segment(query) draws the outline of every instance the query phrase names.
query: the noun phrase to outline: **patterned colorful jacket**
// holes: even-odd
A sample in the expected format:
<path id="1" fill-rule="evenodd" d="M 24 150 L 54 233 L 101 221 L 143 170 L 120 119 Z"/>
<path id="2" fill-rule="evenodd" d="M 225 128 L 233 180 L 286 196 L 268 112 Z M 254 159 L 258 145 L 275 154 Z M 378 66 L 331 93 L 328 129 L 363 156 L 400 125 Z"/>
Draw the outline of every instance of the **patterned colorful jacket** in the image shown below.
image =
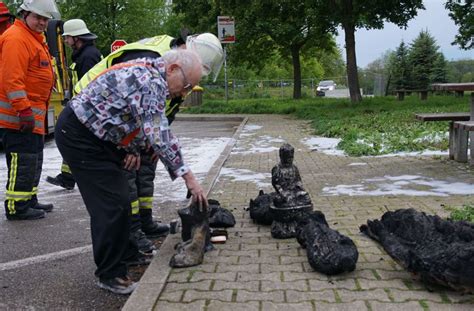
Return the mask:
<path id="1" fill-rule="evenodd" d="M 169 95 L 165 71 L 165 65 L 162 58 L 142 58 L 113 66 L 99 76 L 71 100 L 69 104 L 80 121 L 101 140 L 112 142 L 130 153 L 139 153 L 140 149 L 147 148 L 151 146 L 167 169 L 172 179 L 179 177 L 188 172 L 189 168 L 184 162 L 181 154 L 181 150 L 178 140 L 172 134 L 165 113 L 165 102 Z"/>

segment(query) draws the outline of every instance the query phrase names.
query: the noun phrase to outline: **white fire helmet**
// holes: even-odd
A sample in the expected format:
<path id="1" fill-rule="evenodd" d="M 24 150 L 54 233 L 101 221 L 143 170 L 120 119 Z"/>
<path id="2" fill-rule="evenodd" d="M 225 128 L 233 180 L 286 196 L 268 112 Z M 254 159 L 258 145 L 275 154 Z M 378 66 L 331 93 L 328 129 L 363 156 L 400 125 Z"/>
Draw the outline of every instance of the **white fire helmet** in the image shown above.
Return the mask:
<path id="1" fill-rule="evenodd" d="M 85 22 L 81 19 L 73 19 L 66 21 L 63 25 L 63 36 L 67 36 L 78 37 L 86 39 L 90 39 L 93 40 L 98 38 L 95 34 L 91 33 L 87 27 Z"/>
<path id="2" fill-rule="evenodd" d="M 24 0 L 20 6 L 19 11 L 28 11 L 50 19 L 60 19 L 61 16 L 54 0 Z"/>
<path id="3" fill-rule="evenodd" d="M 218 38 L 214 35 L 210 33 L 203 33 L 198 35 L 187 36 L 186 43 L 186 48 L 194 51 L 200 56 L 203 66 L 203 73 L 206 75 L 211 75 L 212 80 L 216 81 L 218 75 L 224 61 L 224 54 L 222 46 Z"/>

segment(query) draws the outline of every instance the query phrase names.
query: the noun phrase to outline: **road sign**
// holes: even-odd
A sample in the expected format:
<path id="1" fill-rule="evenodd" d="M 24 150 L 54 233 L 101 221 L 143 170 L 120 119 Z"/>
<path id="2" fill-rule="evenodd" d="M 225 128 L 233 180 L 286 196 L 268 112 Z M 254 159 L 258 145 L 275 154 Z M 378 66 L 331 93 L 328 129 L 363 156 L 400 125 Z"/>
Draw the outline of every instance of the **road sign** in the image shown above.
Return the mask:
<path id="1" fill-rule="evenodd" d="M 221 43 L 235 43 L 235 27 L 234 18 L 229 16 L 218 16 L 217 22 L 218 26 L 218 37 Z"/>
<path id="2" fill-rule="evenodd" d="M 111 45 L 111 52 L 113 52 L 117 50 L 123 46 L 124 46 L 128 43 L 124 40 L 119 39 L 114 41 L 113 42 Z"/>

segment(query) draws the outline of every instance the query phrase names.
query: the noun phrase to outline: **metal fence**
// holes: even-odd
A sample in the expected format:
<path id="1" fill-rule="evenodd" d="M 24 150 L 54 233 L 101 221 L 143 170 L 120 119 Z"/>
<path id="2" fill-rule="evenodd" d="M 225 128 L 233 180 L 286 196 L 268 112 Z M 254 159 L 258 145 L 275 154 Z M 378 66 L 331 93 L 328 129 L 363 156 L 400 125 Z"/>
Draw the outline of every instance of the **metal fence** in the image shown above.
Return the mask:
<path id="1" fill-rule="evenodd" d="M 293 98 L 293 87 L 294 83 L 292 79 L 256 80 L 248 80 L 230 79 L 228 82 L 228 99 L 272 98 L 289 99 Z M 359 80 L 361 93 L 367 96 L 385 96 L 388 80 L 386 76 L 376 73 L 364 73 Z M 204 83 L 201 85 L 204 89 L 203 97 L 209 99 L 225 99 L 225 81 L 218 81 L 215 83 Z M 312 98 L 317 97 L 317 89 L 320 79 L 302 79 L 302 85 L 301 92 L 303 98 Z M 348 91 L 346 77 L 331 77 L 323 80 L 333 80 L 337 84 L 336 91 L 335 97 L 345 97 L 340 95 L 341 94 Z"/>
<path id="2" fill-rule="evenodd" d="M 228 99 L 239 99 L 262 98 L 274 98 L 289 99 L 293 97 L 293 91 L 294 81 L 291 79 L 265 80 L 242 80 L 232 79 L 228 81 Z M 218 81 L 215 83 L 205 83 L 201 85 L 204 89 L 204 98 L 209 99 L 225 99 L 225 81 Z M 313 98 L 317 96 L 317 87 L 320 80 L 318 79 L 302 79 L 301 93 L 303 98 Z M 332 80 L 336 82 L 338 88 L 345 88 L 345 77 Z"/>

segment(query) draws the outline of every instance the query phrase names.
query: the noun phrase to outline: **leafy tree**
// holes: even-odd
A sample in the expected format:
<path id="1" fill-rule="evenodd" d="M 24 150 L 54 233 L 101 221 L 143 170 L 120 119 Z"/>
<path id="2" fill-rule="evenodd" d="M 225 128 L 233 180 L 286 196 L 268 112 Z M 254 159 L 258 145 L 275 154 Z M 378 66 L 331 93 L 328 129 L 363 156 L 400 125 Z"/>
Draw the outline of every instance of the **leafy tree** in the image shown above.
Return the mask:
<path id="1" fill-rule="evenodd" d="M 435 64 L 439 54 L 435 39 L 431 36 L 427 30 L 421 31 L 417 38 L 414 39 L 411 45 L 409 56 L 409 60 L 411 71 L 411 83 L 410 85 L 412 89 L 426 89 L 432 81 Z"/>
<path id="2" fill-rule="evenodd" d="M 407 45 L 402 41 L 392 56 L 390 66 L 391 79 L 394 89 L 398 90 L 403 89 L 407 89 L 411 80 L 409 75 L 410 73 L 410 69 L 408 59 L 409 50 Z"/>
<path id="3" fill-rule="evenodd" d="M 21 2 L 19 4 L 19 2 L 15 0 L 9 0 L 11 1 L 6 0 L 8 1 L 3 1 L 6 5 L 8 8 L 11 14 L 15 15 L 17 11 L 17 8 L 20 6 Z"/>
<path id="4" fill-rule="evenodd" d="M 366 68 L 358 70 L 359 76 L 360 86 L 366 94 L 382 95 L 386 93 L 386 88 L 390 82 L 390 65 L 392 61 L 394 51 L 388 50 L 382 54 L 379 58 L 368 64 Z"/>
<path id="5" fill-rule="evenodd" d="M 265 65 L 261 68 L 257 69 L 247 62 L 240 63 L 239 66 L 231 66 L 228 71 L 228 79 L 251 80 L 292 80 L 293 68 L 288 58 L 281 55 L 276 50 L 272 55 L 266 59 Z M 301 60 L 302 68 L 302 79 L 314 79 L 316 83 L 319 80 L 326 78 L 340 77 L 344 75 L 344 63 L 339 53 L 333 54 L 322 53 L 317 50 L 302 56 Z"/>
<path id="6" fill-rule="evenodd" d="M 460 82 L 465 83 L 470 82 L 474 82 L 474 73 L 472 72 L 468 72 L 470 73 L 465 73 L 462 77 Z"/>
<path id="7" fill-rule="evenodd" d="M 222 8 L 221 0 L 173 0 L 173 13 L 181 15 L 182 19 L 181 19 L 183 27 L 186 27 L 196 32 L 207 32 L 216 33 L 217 27 L 217 16 L 224 15 L 229 15 L 223 13 L 227 11 Z"/>
<path id="8" fill-rule="evenodd" d="M 443 54 L 442 53 L 438 53 L 436 59 L 434 60 L 433 67 L 431 75 L 431 83 L 443 83 L 447 82 L 447 63 L 445 58 Z"/>
<path id="9" fill-rule="evenodd" d="M 451 44 L 457 44 L 462 48 L 467 50 L 474 48 L 474 0 L 447 0 L 445 7 L 450 11 L 449 16 L 454 20 L 455 24 L 459 26 L 459 33 L 455 37 L 455 41 Z"/>
<path id="10" fill-rule="evenodd" d="M 324 75 L 323 79 L 330 79 L 336 81 L 340 85 L 345 85 L 347 81 L 346 80 L 346 68 L 344 60 L 342 58 L 341 50 L 337 49 L 330 53 L 320 50 L 316 50 L 318 51 L 313 54 L 322 66 L 324 70 Z"/>
<path id="11" fill-rule="evenodd" d="M 98 35 L 97 44 L 102 53 L 106 55 L 110 53 L 110 44 L 117 39 L 123 39 L 129 42 L 133 42 L 143 38 L 163 34 L 168 16 L 168 12 L 164 0 L 96 0 L 92 1 L 71 0 L 58 2 L 63 20 L 75 18 L 80 18 L 84 20 L 91 31 Z"/>
<path id="12" fill-rule="evenodd" d="M 294 85 L 293 94 L 294 99 L 301 98 L 301 55 L 312 48 L 317 47 L 331 51 L 335 49 L 335 43 L 330 34 L 331 27 L 327 19 L 327 14 L 318 8 L 308 5 L 307 0 L 284 0 L 280 1 L 266 0 L 253 1 L 249 0 L 219 0 L 215 1 L 195 0 L 181 0 L 175 2 L 175 11 L 186 15 L 185 20 L 200 31 L 212 29 L 216 22 L 217 15 L 231 15 L 235 17 L 237 22 L 237 42 L 231 49 L 232 58 L 238 62 L 247 61 L 257 67 L 263 68 L 265 63 L 276 49 L 283 58 L 291 58 L 293 70 Z M 210 14 L 214 20 L 208 19 Z"/>
<path id="13" fill-rule="evenodd" d="M 409 20 L 416 16 L 418 9 L 425 9 L 421 0 L 329 0 L 325 1 L 317 0 L 308 1 L 314 5 L 325 6 L 330 19 L 335 24 L 341 26 L 345 34 L 345 43 L 349 89 L 352 103 L 361 101 L 361 96 L 359 86 L 355 47 L 355 32 L 357 28 L 378 29 L 383 28 L 384 22 L 390 22 L 402 27 L 406 27 Z"/>
<path id="14" fill-rule="evenodd" d="M 473 80 L 469 78 L 474 77 L 474 59 L 466 60 L 449 61 L 447 65 L 448 77 L 448 81 L 453 83 L 466 82 L 474 82 Z"/>

